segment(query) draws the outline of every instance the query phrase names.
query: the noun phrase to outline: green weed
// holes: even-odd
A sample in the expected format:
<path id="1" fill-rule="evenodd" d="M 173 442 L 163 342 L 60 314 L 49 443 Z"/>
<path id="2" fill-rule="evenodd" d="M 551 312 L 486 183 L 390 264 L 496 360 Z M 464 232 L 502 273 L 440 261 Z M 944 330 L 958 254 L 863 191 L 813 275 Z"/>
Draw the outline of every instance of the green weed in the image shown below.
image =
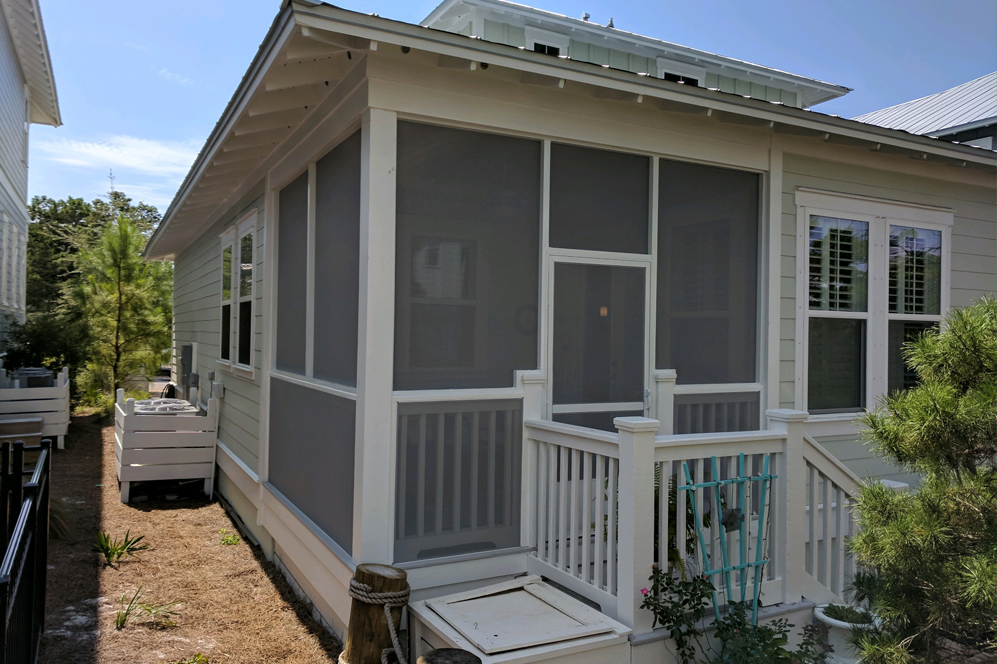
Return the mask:
<path id="1" fill-rule="evenodd" d="M 150 547 L 146 544 L 139 544 L 145 537 L 141 536 L 131 538 L 129 529 L 121 541 L 116 538 L 112 539 L 109 533 L 103 531 L 99 532 L 97 540 L 93 545 L 92 550 L 103 555 L 106 565 L 113 566 L 120 561 L 122 557 L 136 555 Z"/>
<path id="2" fill-rule="evenodd" d="M 240 544 L 241 540 L 237 534 L 232 533 L 228 533 L 227 529 L 223 528 L 218 531 L 221 536 L 221 545 L 235 545 Z"/>

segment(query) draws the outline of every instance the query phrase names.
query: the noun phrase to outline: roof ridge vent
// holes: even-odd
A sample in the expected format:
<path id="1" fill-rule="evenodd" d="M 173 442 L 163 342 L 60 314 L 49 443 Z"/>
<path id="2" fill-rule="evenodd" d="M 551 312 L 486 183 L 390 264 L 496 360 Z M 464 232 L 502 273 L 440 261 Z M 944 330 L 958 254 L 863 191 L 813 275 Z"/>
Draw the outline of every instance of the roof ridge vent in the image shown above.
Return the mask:
<path id="1" fill-rule="evenodd" d="M 606 27 L 609 28 L 615 28 L 613 20 L 613 18 L 611 17 Z"/>
<path id="2" fill-rule="evenodd" d="M 583 12 L 580 19 L 587 22 L 591 17 L 591 15 L 587 12 Z"/>

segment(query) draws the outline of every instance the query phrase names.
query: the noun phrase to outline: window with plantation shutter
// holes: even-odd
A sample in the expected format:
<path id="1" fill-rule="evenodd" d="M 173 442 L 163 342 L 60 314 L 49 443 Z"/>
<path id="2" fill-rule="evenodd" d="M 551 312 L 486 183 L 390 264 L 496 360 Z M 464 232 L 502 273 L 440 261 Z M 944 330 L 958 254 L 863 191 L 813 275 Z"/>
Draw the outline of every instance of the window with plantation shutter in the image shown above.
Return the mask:
<path id="1" fill-rule="evenodd" d="M 854 195 L 799 189 L 796 194 L 800 225 L 797 238 L 798 274 L 806 274 L 806 282 L 797 282 L 797 297 L 807 300 L 807 315 L 799 321 L 797 338 L 805 340 L 803 408 L 820 419 L 849 418 L 848 414 L 875 407 L 882 395 L 915 387 L 919 378 L 907 359 L 908 345 L 926 331 L 938 326 L 947 306 L 951 232 L 954 216 L 951 210 Z"/>

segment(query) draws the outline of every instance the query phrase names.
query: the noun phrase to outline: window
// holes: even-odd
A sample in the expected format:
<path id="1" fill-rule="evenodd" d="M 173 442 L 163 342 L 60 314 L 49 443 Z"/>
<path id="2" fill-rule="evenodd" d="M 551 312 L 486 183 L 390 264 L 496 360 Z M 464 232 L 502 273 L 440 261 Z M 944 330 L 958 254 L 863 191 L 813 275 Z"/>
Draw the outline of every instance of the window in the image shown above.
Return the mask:
<path id="1" fill-rule="evenodd" d="M 559 56 L 563 53 L 567 53 L 569 45 L 569 37 L 558 33 L 529 26 L 525 26 L 525 35 L 526 49 L 539 53 L 554 56 Z"/>
<path id="2" fill-rule="evenodd" d="M 220 342 L 219 361 L 244 370 L 252 370 L 254 307 L 255 228 L 257 213 L 255 209 L 223 234 L 221 242 L 221 281 Z"/>
<path id="3" fill-rule="evenodd" d="M 503 387 L 513 385 L 514 370 L 538 367 L 538 308 L 541 219 L 541 145 L 538 141 L 408 122 L 398 122 L 394 388 L 398 390 Z"/>
<path id="4" fill-rule="evenodd" d="M 533 50 L 538 53 L 555 56 L 559 56 L 560 50 L 558 47 L 544 44 L 539 42 L 535 42 L 533 48 Z"/>
<path id="5" fill-rule="evenodd" d="M 952 211 L 800 189 L 796 194 L 801 228 L 799 250 L 801 269 L 809 277 L 798 284 L 797 295 L 808 302 L 808 312 L 797 331 L 805 341 L 805 408 L 812 414 L 854 413 L 873 406 L 880 395 L 916 385 L 916 377 L 903 358 L 903 345 L 939 322 L 947 301 L 948 240 L 952 219 Z"/>
<path id="6" fill-rule="evenodd" d="M 706 72 L 705 68 L 688 63 L 682 62 L 667 58 L 659 57 L 657 60 L 657 65 L 658 77 L 671 82 L 679 82 L 693 86 L 699 86 L 700 82 L 704 81 L 706 77 Z"/>

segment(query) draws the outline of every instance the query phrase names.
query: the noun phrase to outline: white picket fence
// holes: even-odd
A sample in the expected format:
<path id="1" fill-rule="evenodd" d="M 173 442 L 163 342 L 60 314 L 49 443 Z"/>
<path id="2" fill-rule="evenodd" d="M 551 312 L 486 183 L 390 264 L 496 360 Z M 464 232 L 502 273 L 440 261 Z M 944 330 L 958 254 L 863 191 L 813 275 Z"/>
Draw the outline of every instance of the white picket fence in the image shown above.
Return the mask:
<path id="1" fill-rule="evenodd" d="M 652 630 L 650 613 L 639 609 L 653 564 L 668 569 L 679 560 L 681 567 L 696 566 L 703 552 L 688 540 L 687 501 L 695 499 L 702 515 L 713 499 L 706 489 L 678 492 L 673 527 L 669 528 L 668 480 L 678 481 L 685 461 L 696 484 L 709 475 L 712 456 L 718 459 L 718 480 L 736 476 L 738 455 L 745 454 L 749 474 L 758 475 L 765 455 L 769 455 L 770 473 L 777 475 L 769 489 L 767 518 L 760 520 L 756 497 L 745 500 L 744 511 L 750 537 L 746 551 L 727 542 L 732 564 L 756 558 L 758 528 L 763 528 L 763 557 L 770 559 L 761 582 L 764 603 L 839 600 L 853 569 L 845 544 L 852 530 L 850 513 L 859 479 L 803 432 L 807 413 L 772 409 L 766 413 L 771 429 L 763 431 L 658 436 L 659 421 L 643 418 L 619 418 L 616 434 L 535 419 L 524 421 L 525 514 L 529 539 L 535 549 L 528 566 L 529 573 L 541 574 L 599 604 L 602 611 L 633 628 L 637 634 Z M 705 533 L 710 561 L 718 561 L 717 547 L 722 537 L 732 538 L 715 518 Z M 727 596 L 740 596 L 737 574 Z M 660 488 L 655 496 L 655 474 Z"/>
<path id="2" fill-rule="evenodd" d="M 22 387 L 19 380 L 11 377 L 6 369 L 0 369 L 0 419 L 11 419 L 41 417 L 43 421 L 42 438 L 56 438 L 58 449 L 64 449 L 64 439 L 67 433 L 70 419 L 69 369 L 65 367 L 55 377 L 53 387 Z"/>
<path id="3" fill-rule="evenodd" d="M 204 490 L 210 497 L 213 493 L 213 487 L 219 408 L 218 399 L 210 399 L 206 415 L 157 415 L 135 414 L 135 399 L 124 400 L 124 390 L 118 390 L 115 408 L 115 455 L 121 502 L 127 503 L 129 499 L 130 483 L 136 481 L 191 479 L 205 479 Z"/>

